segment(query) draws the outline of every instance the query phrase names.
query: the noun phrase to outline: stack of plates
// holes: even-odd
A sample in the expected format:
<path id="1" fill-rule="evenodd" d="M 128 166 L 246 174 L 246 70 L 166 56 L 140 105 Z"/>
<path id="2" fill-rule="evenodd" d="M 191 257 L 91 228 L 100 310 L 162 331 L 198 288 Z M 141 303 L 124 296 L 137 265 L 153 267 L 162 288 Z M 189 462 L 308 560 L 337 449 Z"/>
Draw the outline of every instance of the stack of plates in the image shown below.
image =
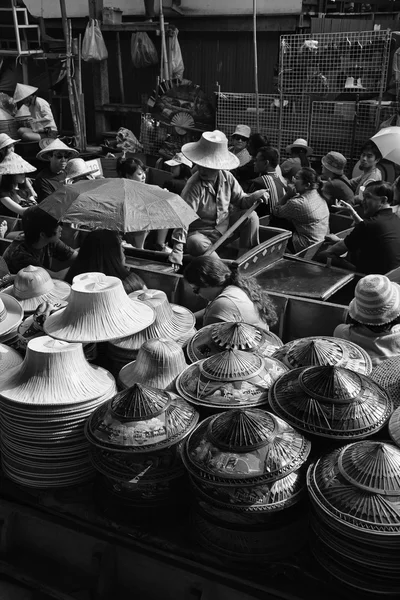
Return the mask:
<path id="1" fill-rule="evenodd" d="M 297 506 L 303 496 L 305 489 L 305 464 L 311 448 L 310 442 L 285 422 L 270 413 L 254 408 L 228 411 L 208 418 L 199 424 L 186 441 L 183 451 L 183 461 L 190 475 L 195 499 L 195 524 L 201 542 L 215 549 L 222 549 L 234 556 L 275 555 L 282 551 L 282 538 L 285 537 L 286 549 L 297 547 L 296 543 L 291 544 L 294 531 L 289 531 L 293 511 L 298 519 Z M 279 545 L 274 542 L 280 537 Z"/>
<path id="2" fill-rule="evenodd" d="M 110 401 L 96 410 L 89 419 L 86 428 L 86 435 L 91 447 L 91 458 L 94 468 L 102 475 L 102 485 L 106 492 L 114 494 L 114 498 L 119 499 L 121 504 L 139 507 L 158 506 L 176 501 L 175 493 L 184 474 L 180 453 L 180 442 L 190 433 L 197 423 L 198 415 L 195 409 L 175 394 L 136 384 L 118 394 Z"/>
<path id="3" fill-rule="evenodd" d="M 54 340 L 46 336 L 30 340 L 23 364 L 11 369 L 0 378 L 1 405 L 0 409 L 2 466 L 5 473 L 17 483 L 36 488 L 55 488 L 86 482 L 93 474 L 90 462 L 87 442 L 84 433 L 84 425 L 89 415 L 100 405 L 116 393 L 115 381 L 106 370 L 89 365 L 84 356 L 81 344 L 71 344 Z"/>
<path id="4" fill-rule="evenodd" d="M 254 407 L 267 403 L 268 397 L 268 391 L 272 385 L 288 369 L 279 361 L 270 357 L 263 357 L 255 353 L 251 353 L 241 350 L 231 349 L 202 360 L 193 363 L 178 376 L 176 383 L 178 393 L 193 404 L 215 411 L 219 411 L 237 407 L 238 408 Z"/>
<path id="5" fill-rule="evenodd" d="M 264 357 L 273 355 L 276 350 L 282 346 L 281 340 L 274 334 L 261 329 L 255 326 L 240 322 L 229 322 L 208 325 L 204 327 L 192 337 L 187 346 L 187 355 L 191 363 L 201 360 L 230 349 L 236 349 L 244 351 L 257 353 Z"/>
<path id="6" fill-rule="evenodd" d="M 376 599 L 390 594 L 397 598 L 400 594 L 400 571 L 399 567 L 400 539 L 400 450 L 390 444 L 371 440 L 354 443 L 335 450 L 320 459 L 308 469 L 307 484 L 312 506 L 311 524 L 312 536 L 312 548 L 316 558 L 326 570 L 346 584 L 375 594 Z"/>
<path id="7" fill-rule="evenodd" d="M 307 434 L 334 440 L 350 440 L 363 439 L 376 433 L 386 424 L 393 410 L 393 404 L 385 391 L 369 377 L 344 368 L 331 366 L 311 367 L 294 369 L 284 374 L 273 386 L 270 392 L 270 406 L 275 413 L 293 426 Z"/>
<path id="8" fill-rule="evenodd" d="M 372 368 L 372 363 L 370 358 L 366 351 L 357 345 L 351 342 L 337 338 L 329 337 L 308 337 L 292 341 L 286 344 L 275 352 L 273 356 L 284 363 L 290 369 L 309 366 L 336 366 L 346 368 L 367 375 L 371 374 Z"/>

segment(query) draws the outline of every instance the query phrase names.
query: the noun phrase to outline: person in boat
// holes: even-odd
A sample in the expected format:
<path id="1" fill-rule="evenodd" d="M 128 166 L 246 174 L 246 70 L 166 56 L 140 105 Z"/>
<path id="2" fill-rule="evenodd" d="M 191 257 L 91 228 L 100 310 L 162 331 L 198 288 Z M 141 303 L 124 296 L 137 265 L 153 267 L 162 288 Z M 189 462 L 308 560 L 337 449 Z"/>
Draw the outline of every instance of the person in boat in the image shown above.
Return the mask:
<path id="1" fill-rule="evenodd" d="M 344 173 L 347 161 L 345 157 L 340 153 L 332 151 L 323 157 L 321 161 L 322 165 L 322 173 L 323 187 L 322 192 L 327 202 L 329 207 L 335 206 L 338 201 L 343 201 L 351 205 L 354 205 L 354 194 L 351 183 Z"/>
<path id="2" fill-rule="evenodd" d="M 5 260 L 11 273 L 16 274 L 20 270 L 30 265 L 42 267 L 46 269 L 53 278 L 64 279 L 66 271 L 77 257 L 78 252 L 65 244 L 60 239 L 62 228 L 60 223 L 38 206 L 34 206 L 27 209 L 22 216 L 22 224 L 23 234 L 13 241 L 3 254 Z M 53 270 L 55 260 L 61 263 L 62 270 L 57 271 Z"/>
<path id="3" fill-rule="evenodd" d="M 15 144 L 20 140 L 15 140 L 11 138 L 8 134 L 2 133 L 0 135 L 0 164 L 6 157 L 6 156 L 10 154 L 15 151 Z"/>
<path id="4" fill-rule="evenodd" d="M 378 182 L 382 180 L 382 174 L 378 166 L 379 161 L 383 158 L 375 143 L 369 140 L 364 145 L 361 151 L 359 167 L 362 172 L 362 174 L 350 180 L 350 184 L 355 196 L 355 203 L 357 204 L 362 202 L 363 189 L 371 182 Z"/>
<path id="5" fill-rule="evenodd" d="M 37 154 L 37 158 L 48 163 L 46 167 L 39 172 L 34 182 L 34 187 L 37 194 L 39 203 L 58 189 L 65 183 L 66 176 L 65 171 L 68 161 L 74 157 L 79 156 L 79 152 L 75 149 L 69 147 L 59 139 L 55 139 L 54 141 L 42 140 L 43 149 Z"/>
<path id="6" fill-rule="evenodd" d="M 325 199 L 321 196 L 322 184 L 313 168 L 306 167 L 299 170 L 295 177 L 294 189 L 289 188 L 285 195 L 272 210 L 274 226 L 280 226 L 293 230 L 293 235 L 288 248 L 297 253 L 313 244 L 324 240 L 329 232 L 329 209 Z"/>
<path id="7" fill-rule="evenodd" d="M 341 239 L 337 236 L 331 234 L 326 240 L 332 245 L 322 253 L 322 258 L 338 258 L 349 252 L 346 268 L 351 268 L 359 273 L 370 274 L 375 273 L 384 274 L 400 266 L 400 219 L 392 212 L 393 193 L 392 186 L 385 182 L 370 182 L 365 189 L 363 195 L 364 221 L 356 212 L 352 206 L 346 205 L 356 222 L 354 229 L 345 239 Z M 340 262 L 334 262 L 340 266 Z"/>
<path id="8" fill-rule="evenodd" d="M 85 161 L 81 158 L 72 158 L 68 160 L 65 169 L 65 184 L 74 184 L 83 181 L 93 180 L 93 170 L 88 167 Z"/>
<path id="9" fill-rule="evenodd" d="M 271 146 L 264 146 L 258 150 L 254 164 L 254 170 L 258 177 L 253 180 L 253 184 L 249 191 L 254 191 L 260 189 L 266 189 L 269 194 L 269 203 L 258 207 L 257 212 L 259 216 L 268 215 L 273 210 L 286 194 L 287 189 L 277 174 L 276 169 L 279 163 L 279 151 L 275 148 Z"/>
<path id="10" fill-rule="evenodd" d="M 275 307 L 269 296 L 258 284 L 254 278 L 241 275 L 238 270 L 227 266 L 218 256 L 201 256 L 192 260 L 184 271 L 184 277 L 195 293 L 210 302 L 204 312 L 203 326 L 213 323 L 231 321 L 240 321 L 260 327 L 266 330 L 277 322 L 277 315 Z"/>
<path id="11" fill-rule="evenodd" d="M 27 179 L 26 174 L 36 171 L 34 167 L 17 154 L 11 151 L 0 164 L 0 174 L 1 178 L 0 189 L 0 216 L 5 217 L 9 234 L 14 231 L 18 218 L 23 215 L 29 206 L 36 205 L 36 200 L 34 192 L 31 185 L 27 186 Z"/>
<path id="12" fill-rule="evenodd" d="M 165 183 L 165 188 L 169 191 L 176 194 L 181 195 L 182 192 L 192 174 L 191 170 L 193 166 L 192 162 L 185 157 L 180 151 L 170 160 L 166 161 L 165 164 L 170 167 L 173 179 Z"/>
<path id="13" fill-rule="evenodd" d="M 239 160 L 239 167 L 242 167 L 246 165 L 251 162 L 252 158 L 247 148 L 249 140 L 251 133 L 251 128 L 246 125 L 241 124 L 237 125 L 235 130 L 231 137 L 232 141 L 232 146 L 229 147 L 229 151 L 231 151 Z"/>
<path id="14" fill-rule="evenodd" d="M 57 133 L 57 126 L 49 103 L 45 100 L 37 96 L 38 88 L 19 83 L 16 86 L 13 99 L 18 109 L 23 105 L 28 107 L 32 120 L 29 127 L 22 127 L 18 130 L 18 134 L 23 141 L 38 141 L 44 137 L 56 137 Z"/>
<path id="15" fill-rule="evenodd" d="M 356 343 L 368 353 L 374 366 L 386 359 L 400 355 L 400 289 L 399 285 L 390 281 L 386 276 L 377 274 L 370 274 L 360 280 L 357 284 L 355 291 L 355 298 L 350 302 L 346 323 L 337 326 L 334 332 L 334 336 Z"/>
<path id="16" fill-rule="evenodd" d="M 199 141 L 186 144 L 182 147 L 182 153 L 197 166 L 198 170 L 189 180 L 182 193 L 182 197 L 187 203 L 198 215 L 198 219 L 191 224 L 188 230 L 182 228 L 173 230 L 172 238 L 174 243 L 173 250 L 168 259 L 178 268 L 182 264 L 183 256 L 183 249 L 185 242 L 187 251 L 191 256 L 199 256 L 205 253 L 210 246 L 220 238 L 235 221 L 258 199 L 267 200 L 268 196 L 265 189 L 258 190 L 250 194 L 245 194 L 237 181 L 229 171 L 237 167 L 239 163 L 238 158 L 228 150 L 228 141 L 224 133 L 217 130 L 212 132 L 205 132 Z M 253 212 L 246 223 L 242 224 L 240 231 L 239 255 L 259 244 L 259 220 L 257 214 Z"/>
<path id="17" fill-rule="evenodd" d="M 313 152 L 312 148 L 308 146 L 307 141 L 301 138 L 298 138 L 290 145 L 286 147 L 286 151 L 290 156 L 281 165 L 281 172 L 283 177 L 290 183 L 296 175 L 299 170 L 305 167 L 311 167 L 308 158 Z"/>
<path id="18" fill-rule="evenodd" d="M 80 248 L 76 259 L 70 268 L 66 277 L 67 282 L 72 283 L 73 278 L 80 274 L 88 272 L 101 272 L 108 276 L 113 276 L 119 278 L 122 282 L 125 290 L 128 294 L 137 290 L 147 289 L 142 279 L 127 267 L 125 263 L 125 255 L 121 244 L 122 239 L 117 231 L 100 229 L 88 233 Z"/>
<path id="19" fill-rule="evenodd" d="M 144 164 L 140 159 L 127 157 L 120 157 L 117 161 L 117 173 L 119 177 L 145 184 L 146 182 L 146 172 Z M 156 234 L 156 242 L 150 249 L 163 252 L 171 253 L 172 249 L 166 244 L 166 240 L 169 229 L 158 230 Z M 131 232 L 124 235 L 126 242 L 139 249 L 143 249 L 148 232 Z"/>
<path id="20" fill-rule="evenodd" d="M 256 175 L 255 168 L 255 160 L 258 152 L 261 148 L 270 146 L 271 144 L 268 138 L 259 133 L 252 133 L 250 136 L 247 149 L 251 157 L 251 161 L 242 167 L 239 167 L 231 172 L 232 173 L 245 191 L 249 191 L 253 185 L 253 181 Z M 287 181 L 283 178 L 279 164 L 278 164 L 275 170 L 277 175 L 285 186 Z"/>

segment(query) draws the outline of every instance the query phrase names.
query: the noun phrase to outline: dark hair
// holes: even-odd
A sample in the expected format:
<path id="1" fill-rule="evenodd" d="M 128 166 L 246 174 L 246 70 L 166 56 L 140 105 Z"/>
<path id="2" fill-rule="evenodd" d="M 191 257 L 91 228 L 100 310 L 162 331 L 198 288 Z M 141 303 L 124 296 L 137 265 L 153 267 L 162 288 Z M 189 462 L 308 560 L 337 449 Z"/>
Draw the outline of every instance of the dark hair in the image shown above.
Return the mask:
<path id="1" fill-rule="evenodd" d="M 262 157 L 264 161 L 268 161 L 271 166 L 271 167 L 275 168 L 278 166 L 280 157 L 279 152 L 277 149 L 271 146 L 264 146 L 260 148 L 259 149 L 257 153 L 257 154 L 261 154 Z"/>
<path id="2" fill-rule="evenodd" d="M 28 208 L 22 215 L 22 228 L 25 235 L 25 239 L 29 245 L 35 243 L 39 240 L 41 232 L 43 233 L 48 237 L 52 237 L 60 223 L 59 221 L 37 206 L 33 206 Z"/>
<path id="3" fill-rule="evenodd" d="M 300 176 L 304 183 L 309 185 L 309 189 L 316 189 L 320 193 L 322 192 L 323 184 L 318 175 L 316 171 L 310 167 L 304 167 L 299 170 L 296 174 L 296 176 Z"/>
<path id="4" fill-rule="evenodd" d="M 400 316 L 391 322 L 386 324 L 380 325 L 366 325 L 354 319 L 348 314 L 346 319 L 346 323 L 353 327 L 358 327 L 362 326 L 370 330 L 375 333 L 386 333 L 390 332 L 392 328 L 396 325 L 400 324 Z"/>
<path id="5" fill-rule="evenodd" d="M 14 175 L 7 174 L 2 176 L 0 186 L 0 190 L 6 192 L 11 192 L 13 188 L 14 184 Z"/>
<path id="6" fill-rule="evenodd" d="M 310 167 L 310 164 L 307 155 L 307 151 L 305 148 L 293 146 L 291 150 L 291 154 L 299 158 L 301 163 L 302 168 L 303 167 Z"/>
<path id="7" fill-rule="evenodd" d="M 251 151 L 252 156 L 255 157 L 260 148 L 271 145 L 270 144 L 270 142 L 267 137 L 264 136 L 259 133 L 252 133 L 249 138 L 247 147 L 249 152 Z"/>
<path id="8" fill-rule="evenodd" d="M 189 166 L 182 163 L 179 166 L 179 174 L 177 178 L 178 179 L 187 180 L 193 175 Z"/>
<path id="9" fill-rule="evenodd" d="M 232 268 L 226 265 L 222 260 L 217 257 L 207 256 L 201 256 L 193 259 L 186 268 L 184 272 L 185 279 L 191 284 L 200 287 L 207 287 L 235 285 L 244 291 L 255 306 L 259 313 L 262 320 L 269 325 L 274 325 L 277 321 L 277 315 L 275 307 L 269 296 L 252 277 L 243 277 L 236 268 Z"/>
<path id="10" fill-rule="evenodd" d="M 391 206 L 393 203 L 393 199 L 394 195 L 392 186 L 389 183 L 381 181 L 372 181 L 365 186 L 365 189 L 368 189 L 370 192 L 379 197 L 387 197 L 388 202 Z"/>
<path id="11" fill-rule="evenodd" d="M 116 169 L 119 177 L 123 178 L 134 175 L 140 167 L 144 172 L 145 168 L 143 163 L 140 159 L 132 158 L 126 158 L 120 157 L 117 161 Z"/>
<path id="12" fill-rule="evenodd" d="M 378 161 L 382 159 L 382 155 L 380 151 L 376 145 L 372 140 L 368 140 L 362 147 L 361 149 L 361 153 L 369 151 L 373 153 L 375 157 Z"/>
<path id="13" fill-rule="evenodd" d="M 121 238 L 117 231 L 112 230 L 99 229 L 90 232 L 83 241 L 76 259 L 69 270 L 66 279 L 70 284 L 75 276 L 87 272 L 100 272 L 108 276 L 112 276 L 117 277 L 123 281 L 131 272 L 123 263 L 121 252 Z M 137 289 L 143 289 L 143 281 L 137 276 Z"/>

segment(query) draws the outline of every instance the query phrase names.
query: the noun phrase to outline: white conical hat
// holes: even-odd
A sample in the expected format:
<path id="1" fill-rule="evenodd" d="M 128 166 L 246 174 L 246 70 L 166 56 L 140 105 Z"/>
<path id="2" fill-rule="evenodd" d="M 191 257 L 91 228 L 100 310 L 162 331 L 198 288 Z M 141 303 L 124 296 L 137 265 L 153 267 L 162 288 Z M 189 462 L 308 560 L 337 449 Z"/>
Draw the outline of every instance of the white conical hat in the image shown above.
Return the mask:
<path id="1" fill-rule="evenodd" d="M 4 121 L 13 120 L 14 118 L 11 114 L 4 110 L 5 109 L 0 108 L 0 121 Z"/>
<path id="2" fill-rule="evenodd" d="M 25 313 L 33 312 L 44 302 L 55 304 L 67 299 L 70 294 L 70 285 L 63 281 L 51 278 L 50 274 L 43 268 L 30 265 L 18 272 L 12 285 L 3 290 L 3 293 L 11 295 L 17 299 L 23 308 Z"/>
<path id="3" fill-rule="evenodd" d="M 15 152 L 10 153 L 12 154 L 8 154 L 0 164 L 0 175 L 10 175 L 23 174 L 30 173 L 36 171 L 36 168 L 34 167 Z"/>
<path id="4" fill-rule="evenodd" d="M 204 132 L 199 141 L 185 144 L 182 148 L 182 152 L 184 156 L 194 163 L 205 168 L 218 169 L 223 169 L 228 170 L 238 168 L 240 160 L 232 153 L 228 149 L 228 140 L 223 132 L 216 130 L 212 132 Z"/>
<path id="5" fill-rule="evenodd" d="M 17 103 L 34 94 L 39 90 L 37 89 L 39 88 L 28 85 L 19 83 L 17 83 L 14 94 L 13 99 L 15 103 Z"/>
<path id="6" fill-rule="evenodd" d="M 99 273 L 87 273 L 74 278 L 68 306 L 47 318 L 44 328 L 48 335 L 61 340 L 73 342 L 98 342 L 107 341 L 132 335 L 148 327 L 156 319 L 153 309 L 144 303 L 129 298 L 124 289 L 120 279 Z"/>
<path id="7" fill-rule="evenodd" d="M 33 405 L 69 405 L 96 399 L 113 392 L 115 388 L 115 381 L 109 372 L 99 367 L 92 366 L 85 358 L 82 345 L 77 343 L 71 344 L 52 339 L 48 336 L 42 336 L 29 341 L 25 358 L 22 365 L 9 370 L 6 374 L 0 377 L 0 394 L 5 400 Z"/>
<path id="8" fill-rule="evenodd" d="M 67 151 L 73 156 L 78 156 L 79 152 L 75 149 L 68 146 L 63 142 L 57 138 L 48 143 L 40 150 L 36 156 L 36 158 L 43 160 L 50 160 L 49 154 L 55 151 Z M 42 145 L 39 141 L 39 144 L 42 148 Z M 43 142 L 43 140 L 40 141 Z"/>

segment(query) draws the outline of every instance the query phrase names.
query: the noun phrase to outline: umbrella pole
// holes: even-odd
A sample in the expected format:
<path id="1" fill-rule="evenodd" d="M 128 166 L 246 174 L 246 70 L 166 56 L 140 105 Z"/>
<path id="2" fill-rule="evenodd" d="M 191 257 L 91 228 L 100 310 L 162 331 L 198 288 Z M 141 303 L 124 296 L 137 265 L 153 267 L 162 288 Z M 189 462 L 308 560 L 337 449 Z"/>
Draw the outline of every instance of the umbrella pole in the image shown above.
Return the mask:
<path id="1" fill-rule="evenodd" d="M 260 132 L 259 106 L 259 97 L 258 74 L 258 62 L 257 39 L 257 0 L 253 0 L 253 36 L 254 58 L 254 83 L 255 89 L 256 111 L 256 124 L 257 132 Z"/>

